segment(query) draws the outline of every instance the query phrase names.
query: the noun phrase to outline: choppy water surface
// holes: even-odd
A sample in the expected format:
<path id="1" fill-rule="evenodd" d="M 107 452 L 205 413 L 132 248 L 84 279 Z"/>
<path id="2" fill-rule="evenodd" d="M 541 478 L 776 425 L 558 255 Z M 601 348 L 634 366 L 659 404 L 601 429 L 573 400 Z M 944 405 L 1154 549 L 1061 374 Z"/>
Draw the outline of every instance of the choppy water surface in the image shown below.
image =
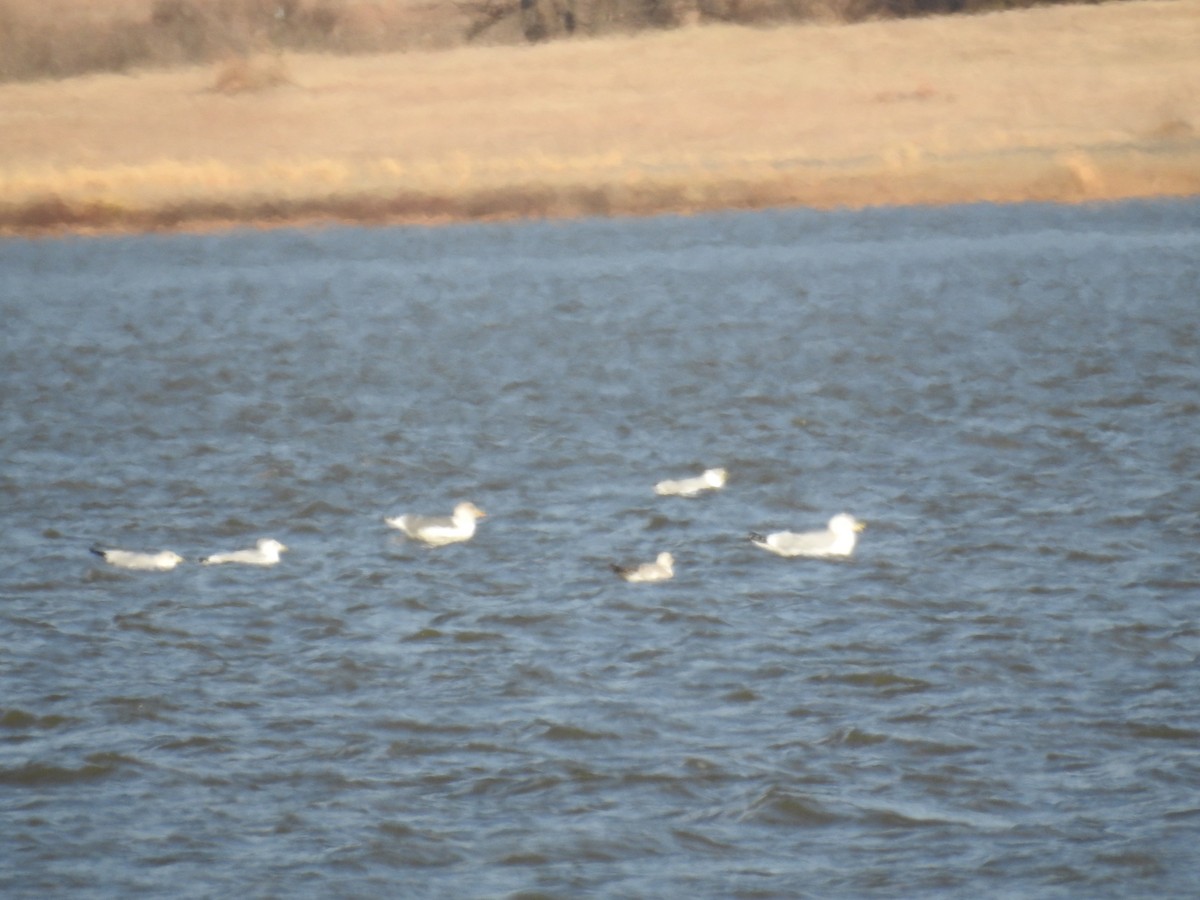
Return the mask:
<path id="1" fill-rule="evenodd" d="M 1200 873 L 1200 203 L 735 215 L 637 221 L 9 242 L 1 243 L 0 550 L 0 892 L 7 896 L 348 896 L 479 897 L 1184 896 Z M 781 560 L 750 545 L 747 531 L 818 527 L 842 509 L 870 522 L 853 560 Z M 474 541 L 431 551 L 402 541 L 382 520 L 405 511 L 442 513 L 463 498 L 489 511 Z M 122 573 L 87 553 L 90 544 L 178 551 L 193 561 L 167 573 Z M 281 538 L 292 550 L 275 569 L 197 567 L 195 558 L 263 537 Z M 693 500 L 654 497 L 653 482 L 720 465 L 731 472 L 725 491 Z M 650 559 L 673 551 L 678 577 L 663 585 L 626 585 L 607 566 Z"/>

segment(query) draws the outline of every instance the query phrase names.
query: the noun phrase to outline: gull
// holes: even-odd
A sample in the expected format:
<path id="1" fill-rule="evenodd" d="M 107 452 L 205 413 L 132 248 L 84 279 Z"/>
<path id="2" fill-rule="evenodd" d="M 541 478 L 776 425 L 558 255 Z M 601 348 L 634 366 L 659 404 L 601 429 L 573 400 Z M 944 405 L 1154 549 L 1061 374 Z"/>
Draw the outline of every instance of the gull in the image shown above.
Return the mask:
<path id="1" fill-rule="evenodd" d="M 474 535 L 476 528 L 476 520 L 486 516 L 485 512 L 470 502 L 462 502 L 455 506 L 452 517 L 431 517 L 408 514 L 384 519 L 385 523 L 404 532 L 408 537 L 422 541 L 432 546 L 439 546 L 468 540 Z"/>
<path id="2" fill-rule="evenodd" d="M 724 468 L 707 469 L 700 477 L 677 480 L 664 480 L 655 485 L 655 493 L 659 495 L 670 495 L 686 497 L 696 497 L 703 491 L 719 489 L 724 486 L 728 475 Z"/>
<path id="3" fill-rule="evenodd" d="M 200 558 L 199 563 L 207 565 L 230 563 L 236 563 L 261 566 L 272 566 L 279 562 L 281 553 L 288 550 L 286 546 L 277 540 L 270 538 L 262 538 L 257 541 L 255 548 L 215 554 Z"/>
<path id="4" fill-rule="evenodd" d="M 658 554 L 655 562 L 625 567 L 610 563 L 611 568 L 622 578 L 629 582 L 659 582 L 668 580 L 673 577 L 673 566 L 674 560 L 672 554 L 668 552 L 663 552 Z"/>
<path id="5" fill-rule="evenodd" d="M 105 549 L 94 546 L 89 551 L 100 557 L 109 564 L 119 568 L 149 571 L 168 571 L 184 560 L 180 555 L 172 551 L 164 551 L 153 553 L 130 551 L 115 549 Z"/>
<path id="6" fill-rule="evenodd" d="M 867 526 L 848 514 L 842 513 L 830 518 L 827 530 L 800 533 L 778 532 L 767 535 L 751 532 L 750 539 L 754 544 L 781 556 L 790 557 L 802 556 L 817 557 L 849 556 L 854 549 L 858 534 Z"/>

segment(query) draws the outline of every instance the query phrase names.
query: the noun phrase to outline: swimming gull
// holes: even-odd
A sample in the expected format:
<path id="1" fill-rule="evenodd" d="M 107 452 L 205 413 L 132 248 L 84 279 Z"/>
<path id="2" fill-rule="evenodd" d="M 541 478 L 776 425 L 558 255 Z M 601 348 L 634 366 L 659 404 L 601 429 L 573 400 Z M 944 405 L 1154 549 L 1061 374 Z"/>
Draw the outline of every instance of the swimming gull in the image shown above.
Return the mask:
<path id="1" fill-rule="evenodd" d="M 94 546 L 89 551 L 100 557 L 109 564 L 119 568 L 149 571 L 167 571 L 172 569 L 179 563 L 184 561 L 180 555 L 172 551 L 163 551 L 155 553 L 151 553 L 102 548 Z"/>
<path id="2" fill-rule="evenodd" d="M 486 516 L 485 512 L 470 502 L 463 502 L 456 505 L 451 517 L 432 517 L 407 514 L 384 519 L 386 524 L 402 531 L 409 537 L 426 543 L 432 546 L 439 546 L 468 540 L 474 535 L 476 528 L 476 520 Z"/>
<path id="3" fill-rule="evenodd" d="M 286 546 L 277 540 L 270 538 L 262 538 L 257 541 L 255 548 L 213 554 L 209 556 L 200 558 L 199 563 L 207 565 L 233 563 L 261 566 L 271 566 L 279 563 L 281 553 L 288 550 Z"/>
<path id="4" fill-rule="evenodd" d="M 801 533 L 778 532 L 767 535 L 751 532 L 750 539 L 754 544 L 781 556 L 790 557 L 802 556 L 818 557 L 848 556 L 853 552 L 857 539 L 857 534 L 867 526 L 848 514 L 842 513 L 830 518 L 827 530 Z"/>
<path id="5" fill-rule="evenodd" d="M 724 468 L 708 469 L 699 477 L 676 480 L 664 480 L 655 485 L 655 493 L 659 495 L 669 495 L 687 497 L 696 497 L 703 491 L 720 489 L 726 483 L 727 473 Z"/>
<path id="6" fill-rule="evenodd" d="M 640 582 L 645 583 L 666 581 L 673 577 L 673 566 L 674 560 L 672 554 L 668 552 L 663 552 L 658 554 L 655 562 L 625 567 L 610 563 L 611 568 L 623 579 L 630 582 Z"/>

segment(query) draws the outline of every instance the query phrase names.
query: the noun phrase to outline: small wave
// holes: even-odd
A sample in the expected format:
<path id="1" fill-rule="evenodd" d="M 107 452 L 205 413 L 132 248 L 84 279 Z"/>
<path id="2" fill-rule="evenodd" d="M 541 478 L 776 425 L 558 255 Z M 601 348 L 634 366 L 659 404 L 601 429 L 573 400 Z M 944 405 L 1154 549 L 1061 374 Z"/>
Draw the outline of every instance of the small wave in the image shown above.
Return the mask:
<path id="1" fill-rule="evenodd" d="M 159 750 L 225 754 L 231 752 L 233 748 L 229 740 L 198 735 L 185 738 L 166 738 L 152 745 Z"/>
<path id="2" fill-rule="evenodd" d="M 1141 406 L 1152 405 L 1160 402 L 1158 398 L 1152 396 L 1139 391 L 1133 393 L 1119 396 L 1103 397 L 1096 400 L 1080 403 L 1084 408 L 1112 409 L 1120 409 Z"/>
<path id="3" fill-rule="evenodd" d="M 116 721 L 126 723 L 137 721 L 160 721 L 165 718 L 164 713 L 178 711 L 178 707 L 164 701 L 160 698 L 114 697 L 100 701 L 97 705 L 109 711 L 110 716 Z"/>
<path id="4" fill-rule="evenodd" d="M 326 516 L 348 516 L 356 514 L 353 510 L 333 504 L 323 500 L 317 500 L 304 505 L 293 514 L 292 520 L 301 525 L 307 519 L 314 519 Z"/>
<path id="5" fill-rule="evenodd" d="M 65 725 L 73 724 L 77 720 L 70 717 L 59 715 L 46 715 L 42 716 L 19 709 L 5 709 L 0 711 L 0 728 L 25 731 L 34 730 L 50 730 Z"/>
<path id="6" fill-rule="evenodd" d="M 17 767 L 0 769 L 0 784 L 22 787 L 45 787 L 94 782 L 115 774 L 127 765 L 135 761 L 117 754 L 94 754 L 86 758 L 85 764 L 77 768 L 33 762 Z"/>
<path id="7" fill-rule="evenodd" d="M 509 866 L 519 866 L 540 867 L 545 865 L 551 861 L 549 856 L 538 852 L 528 851 L 519 851 L 501 857 L 497 861 L 500 865 Z M 517 895 L 532 900 L 536 898 L 549 897 L 554 896 L 547 894 Z"/>
<path id="8" fill-rule="evenodd" d="M 668 608 L 663 608 L 658 617 L 658 622 L 664 624 L 681 623 L 700 627 L 691 633 L 696 636 L 712 635 L 716 632 L 702 626 L 726 627 L 727 623 L 721 617 L 703 613 L 687 613 Z"/>
<path id="9" fill-rule="evenodd" d="M 884 671 L 872 671 L 843 674 L 828 674 L 814 677 L 813 680 L 819 682 L 830 682 L 847 684 L 852 686 L 872 688 L 886 694 L 900 694 L 921 692 L 932 688 L 933 684 L 922 679 L 904 676 Z"/>
<path id="10" fill-rule="evenodd" d="M 919 756 L 930 756 L 934 757 L 960 754 L 977 751 L 979 747 L 973 744 L 957 743 L 950 743 L 927 740 L 912 740 L 906 739 L 899 742 Z"/>
<path id="11" fill-rule="evenodd" d="M 549 726 L 542 732 L 541 737 L 553 741 L 589 741 L 618 739 L 619 735 L 609 732 L 601 732 L 591 731 L 577 726 L 554 724 Z"/>
<path id="12" fill-rule="evenodd" d="M 920 816 L 913 814 L 907 814 L 891 809 L 872 809 L 864 811 L 863 820 L 866 824 L 886 828 L 943 827 L 954 824 L 961 824 L 951 819 L 938 816 Z"/>
<path id="13" fill-rule="evenodd" d="M 844 818 L 809 796 L 799 794 L 773 786 L 752 802 L 741 818 L 773 825 L 807 827 L 821 827 L 834 824 Z"/>
<path id="14" fill-rule="evenodd" d="M 1150 579 L 1134 584 L 1158 590 L 1186 592 L 1200 591 L 1200 581 L 1192 579 Z"/>
<path id="15" fill-rule="evenodd" d="M 163 627 L 149 620 L 145 613 L 126 614 L 117 614 L 114 618 L 114 623 L 119 630 L 141 632 L 149 635 L 162 636 L 185 640 L 193 637 L 190 633 L 181 629 Z"/>
<path id="16" fill-rule="evenodd" d="M 217 536 L 240 536 L 252 531 L 256 528 L 253 522 L 234 516 L 229 516 L 219 523 L 213 533 Z"/>
<path id="17" fill-rule="evenodd" d="M 103 583 L 117 583 L 129 580 L 130 575 L 123 571 L 110 567 L 100 568 L 99 564 L 92 564 L 84 574 L 82 580 L 84 584 Z"/>
<path id="18" fill-rule="evenodd" d="M 1168 820 L 1191 819 L 1200 818 L 1200 807 L 1190 808 L 1170 811 L 1163 813 L 1163 818 Z"/>
<path id="19" fill-rule="evenodd" d="M 462 735 L 472 733 L 475 729 L 471 726 L 440 722 L 428 722 L 410 719 L 385 719 L 375 723 L 377 727 L 388 730 L 408 731 L 419 734 L 433 734 Z"/>
<path id="20" fill-rule="evenodd" d="M 1121 730 L 1135 738 L 1153 740 L 1177 740 L 1193 742 L 1200 740 L 1200 730 L 1179 728 L 1170 725 L 1155 723 L 1133 723 L 1121 726 Z"/>
<path id="21" fill-rule="evenodd" d="M 671 833 L 681 845 L 686 849 L 707 853 L 724 854 L 736 852 L 736 846 L 690 830 L 678 829 L 672 829 Z"/>
<path id="22" fill-rule="evenodd" d="M 225 424 L 235 433 L 245 430 L 254 432 L 258 426 L 284 418 L 284 410 L 280 404 L 273 402 L 260 402 L 253 405 L 247 405 L 233 415 Z"/>
<path id="23" fill-rule="evenodd" d="M 741 688 L 729 692 L 724 695 L 722 699 L 731 703 L 750 703 L 755 702 L 761 699 L 761 695 L 748 688 Z"/>
<path id="24" fill-rule="evenodd" d="M 554 613 L 547 613 L 543 614 L 493 614 L 482 616 L 479 620 L 481 624 L 493 624 L 518 628 L 524 628 L 536 626 L 548 623 L 556 623 L 564 620 L 561 615 Z"/>
<path id="25" fill-rule="evenodd" d="M 1126 557 L 1114 554 L 1107 554 L 1078 550 L 1069 550 L 1064 556 L 1065 560 L 1071 562 L 1108 563 L 1114 563 L 1123 561 Z"/>
<path id="26" fill-rule="evenodd" d="M 460 863 L 464 858 L 464 851 L 450 833 L 427 829 L 419 829 L 400 822 L 383 822 L 378 827 L 378 838 L 368 841 L 363 848 L 341 848 L 333 861 L 352 865 L 354 853 L 361 853 L 371 862 L 399 868 L 416 867 L 445 867 Z"/>
<path id="27" fill-rule="evenodd" d="M 644 527 L 645 531 L 657 531 L 674 528 L 685 527 L 690 523 L 685 520 L 677 520 L 665 515 L 656 513 L 649 516 Z"/>
<path id="28" fill-rule="evenodd" d="M 505 635 L 495 632 L 471 630 L 464 630 L 453 633 L 453 639 L 456 643 L 465 644 L 470 644 L 501 641 L 505 640 Z"/>
<path id="29" fill-rule="evenodd" d="M 15 583 L 5 588 L 17 594 L 28 594 L 46 591 L 62 590 L 63 582 L 55 579 L 53 580 L 43 580 Z"/>
<path id="30" fill-rule="evenodd" d="M 405 636 L 400 639 L 405 642 L 422 642 L 439 640 L 445 636 L 445 633 L 438 629 L 430 627 L 426 627 Z"/>
<path id="31" fill-rule="evenodd" d="M 989 449 L 1010 450 L 1019 450 L 1025 448 L 1027 441 L 1000 433 L 978 434 L 964 434 L 961 439 L 965 444 Z"/>
<path id="32" fill-rule="evenodd" d="M 848 727 L 837 730 L 819 743 L 826 744 L 838 744 L 853 747 L 863 747 L 877 745 L 887 742 L 890 738 L 886 735 L 864 731 L 854 727 Z"/>
<path id="33" fill-rule="evenodd" d="M 386 753 L 389 758 L 404 759 L 426 756 L 439 756 L 447 752 L 449 747 L 441 742 L 412 739 L 392 741 L 388 743 Z"/>
<path id="34" fill-rule="evenodd" d="M 1133 870 L 1141 877 L 1149 877 L 1161 874 L 1165 870 L 1161 860 L 1152 854 L 1134 851 L 1125 851 L 1113 853 L 1100 853 L 1096 855 L 1095 861 L 1105 865 L 1117 867 L 1124 870 Z"/>

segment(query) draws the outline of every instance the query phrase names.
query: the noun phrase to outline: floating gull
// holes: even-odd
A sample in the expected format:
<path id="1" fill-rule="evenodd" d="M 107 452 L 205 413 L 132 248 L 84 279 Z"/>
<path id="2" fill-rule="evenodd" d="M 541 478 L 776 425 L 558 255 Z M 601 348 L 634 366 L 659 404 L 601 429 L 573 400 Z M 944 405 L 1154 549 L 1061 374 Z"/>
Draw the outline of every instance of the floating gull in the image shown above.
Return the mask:
<path id="1" fill-rule="evenodd" d="M 625 567 L 610 563 L 612 570 L 625 580 L 631 582 L 659 582 L 668 580 L 673 577 L 673 566 L 674 560 L 672 554 L 668 552 L 663 552 L 658 554 L 655 562 Z"/>
<path id="2" fill-rule="evenodd" d="M 470 502 L 458 503 L 450 517 L 430 517 L 407 514 L 396 517 L 385 518 L 385 523 L 404 532 L 408 537 L 422 541 L 432 546 L 439 546 L 469 540 L 475 533 L 477 519 L 485 517 L 486 513 Z"/>
<path id="3" fill-rule="evenodd" d="M 790 557 L 801 556 L 816 557 L 849 556 L 854 549 L 858 534 L 867 526 L 849 514 L 841 513 L 830 519 L 827 530 L 801 533 L 777 532 L 765 536 L 751 531 L 750 539 L 754 544 L 781 556 Z"/>
<path id="4" fill-rule="evenodd" d="M 727 473 L 724 468 L 707 469 L 700 477 L 677 480 L 664 480 L 655 485 L 655 493 L 659 495 L 670 495 L 686 497 L 695 497 L 704 491 L 720 489 L 726 483 Z"/>
<path id="5" fill-rule="evenodd" d="M 277 540 L 269 538 L 263 538 L 258 540 L 255 548 L 215 554 L 200 558 L 199 563 L 207 565 L 229 563 L 235 563 L 262 566 L 272 566 L 279 562 L 281 553 L 288 550 L 286 546 Z"/>
<path id="6" fill-rule="evenodd" d="M 91 547 L 90 552 L 102 558 L 106 562 L 115 567 L 136 570 L 159 571 L 168 571 L 184 560 L 180 555 L 172 551 L 163 551 L 156 553 L 149 553 L 112 549 L 104 549 L 97 547 Z"/>

